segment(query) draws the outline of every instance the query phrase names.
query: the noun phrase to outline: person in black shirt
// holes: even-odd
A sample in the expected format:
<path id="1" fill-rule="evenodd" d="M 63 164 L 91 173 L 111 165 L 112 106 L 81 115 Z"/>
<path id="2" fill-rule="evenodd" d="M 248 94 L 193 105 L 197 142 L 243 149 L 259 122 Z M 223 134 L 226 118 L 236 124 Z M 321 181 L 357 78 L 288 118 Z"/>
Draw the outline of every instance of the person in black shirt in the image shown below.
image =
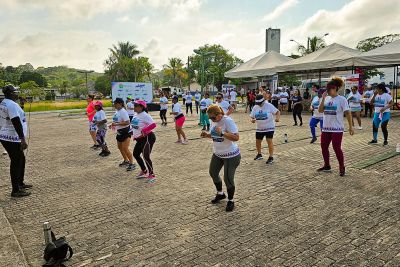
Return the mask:
<path id="1" fill-rule="evenodd" d="M 306 100 L 310 99 L 310 95 L 309 90 L 310 89 L 306 88 L 304 93 L 303 94 L 303 99 Z"/>
<path id="2" fill-rule="evenodd" d="M 303 125 L 301 113 L 302 113 L 303 109 L 302 97 L 300 96 L 300 92 L 297 88 L 294 92 L 294 94 L 291 99 L 292 101 L 292 111 L 294 122 L 295 122 L 293 126 L 297 126 L 297 117 L 299 118 L 300 122 L 300 126 L 302 126 Z"/>

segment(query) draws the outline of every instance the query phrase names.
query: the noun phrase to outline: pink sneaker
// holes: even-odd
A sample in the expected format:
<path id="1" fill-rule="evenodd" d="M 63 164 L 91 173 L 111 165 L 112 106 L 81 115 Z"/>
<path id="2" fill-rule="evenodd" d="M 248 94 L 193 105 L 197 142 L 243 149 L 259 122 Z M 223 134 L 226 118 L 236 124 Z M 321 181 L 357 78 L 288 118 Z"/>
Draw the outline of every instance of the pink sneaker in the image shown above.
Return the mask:
<path id="1" fill-rule="evenodd" d="M 153 174 L 151 174 L 147 176 L 147 183 L 151 184 L 155 183 L 156 179 L 155 175 Z"/>
<path id="2" fill-rule="evenodd" d="M 136 179 L 140 179 L 148 177 L 147 176 L 147 172 L 145 172 L 141 171 L 136 177 Z"/>

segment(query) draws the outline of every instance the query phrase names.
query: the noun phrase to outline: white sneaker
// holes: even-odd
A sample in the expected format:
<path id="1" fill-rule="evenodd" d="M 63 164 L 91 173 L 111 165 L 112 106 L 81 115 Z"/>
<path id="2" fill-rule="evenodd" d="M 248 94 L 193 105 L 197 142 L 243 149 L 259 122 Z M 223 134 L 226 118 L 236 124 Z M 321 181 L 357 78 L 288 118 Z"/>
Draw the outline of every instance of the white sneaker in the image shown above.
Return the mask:
<path id="1" fill-rule="evenodd" d="M 188 140 L 183 140 L 182 143 L 182 145 L 187 145 L 188 144 Z"/>
<path id="2" fill-rule="evenodd" d="M 7 151 L 5 151 L 1 154 L 6 155 L 8 154 Z"/>
<path id="3" fill-rule="evenodd" d="M 358 130 L 362 130 L 363 128 L 360 126 L 357 127 Z"/>

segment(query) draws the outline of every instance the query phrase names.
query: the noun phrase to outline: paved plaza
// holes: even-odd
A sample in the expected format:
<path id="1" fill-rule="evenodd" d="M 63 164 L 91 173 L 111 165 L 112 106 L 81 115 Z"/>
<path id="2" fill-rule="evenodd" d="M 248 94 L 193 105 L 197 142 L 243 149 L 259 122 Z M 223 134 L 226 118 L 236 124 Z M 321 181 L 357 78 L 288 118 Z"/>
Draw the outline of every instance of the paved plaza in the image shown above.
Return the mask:
<path id="1" fill-rule="evenodd" d="M 158 181 L 152 186 L 134 178 L 137 172 L 129 173 L 117 166 L 121 159 L 114 136 L 110 131 L 107 138 L 112 153 L 109 158 L 97 157 L 98 151 L 89 150 L 91 144 L 84 115 L 61 116 L 57 113 L 33 114 L 30 119 L 31 135 L 27 163 L 26 180 L 34 185 L 33 195 L 22 199 L 10 199 L 11 188 L 8 173 L 8 156 L 0 155 L 0 226 L 2 230 L 0 237 L 0 266 L 41 266 L 44 245 L 42 223 L 49 220 L 56 235 L 65 235 L 76 253 L 67 266 L 400 266 L 400 157 L 394 155 L 396 143 L 400 143 L 400 118 L 393 118 L 389 124 L 389 147 L 366 144 L 372 139 L 371 120 L 363 118 L 363 130 L 357 130 L 353 138 L 346 132 L 343 143 L 348 175 L 339 178 L 337 161 L 331 148 L 333 173 L 329 174 L 316 173 L 316 169 L 323 164 L 319 143 L 310 145 L 309 114 L 304 115 L 304 127 L 294 127 L 291 114 L 282 116 L 275 135 L 275 163 L 268 167 L 264 161 L 254 161 L 255 151 L 254 125 L 249 122 L 248 115 L 241 109 L 232 116 L 239 125 L 242 160 L 236 176 L 236 210 L 231 213 L 225 213 L 225 202 L 218 205 L 210 204 L 216 190 L 207 171 L 212 152 L 211 140 L 199 139 L 200 130 L 195 116 L 189 118 L 184 128 L 190 140 L 187 146 L 174 144 L 176 137 L 172 122 L 166 127 L 158 126 L 156 130 L 157 139 L 152 156 Z M 284 143 L 284 133 L 288 133 L 289 143 Z M 151 114 L 159 121 L 158 113 Z M 381 131 L 378 139 L 382 143 Z M 268 151 L 264 148 L 264 158 Z"/>

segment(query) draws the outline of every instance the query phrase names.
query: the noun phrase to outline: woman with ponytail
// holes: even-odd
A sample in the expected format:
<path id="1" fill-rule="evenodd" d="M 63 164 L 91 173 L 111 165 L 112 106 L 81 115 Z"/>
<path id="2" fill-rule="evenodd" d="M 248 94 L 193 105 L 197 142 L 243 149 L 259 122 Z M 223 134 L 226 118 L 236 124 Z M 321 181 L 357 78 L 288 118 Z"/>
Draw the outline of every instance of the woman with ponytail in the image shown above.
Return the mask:
<path id="1" fill-rule="evenodd" d="M 234 207 L 234 201 L 233 201 L 235 190 L 234 178 L 236 170 L 240 163 L 241 157 L 239 148 L 236 143 L 239 139 L 238 129 L 232 118 L 225 115 L 223 109 L 217 105 L 211 105 L 207 110 L 208 117 L 213 122 L 209 133 L 202 131 L 201 136 L 203 138 L 209 138 L 213 140 L 213 153 L 210 164 L 209 173 L 212 178 L 217 191 L 215 198 L 210 203 L 216 204 L 227 197 L 226 196 L 222 188 L 222 181 L 219 173 L 223 166 L 224 168 L 224 180 L 227 190 L 228 196 L 228 200 L 226 208 L 227 212 L 233 211 Z"/>
<path id="2" fill-rule="evenodd" d="M 338 95 L 338 91 L 344 84 L 340 78 L 333 78 L 327 85 L 327 91 L 323 93 L 321 101 L 319 106 L 318 111 L 323 114 L 323 125 L 321 137 L 321 146 L 324 162 L 324 166 L 318 169 L 318 171 L 329 172 L 331 171 L 329 148 L 331 141 L 339 164 L 339 172 L 340 176 L 344 176 L 345 172 L 344 155 L 341 147 L 344 129 L 344 114 L 348 120 L 350 136 L 354 134 L 349 106 L 346 98 L 342 96 Z"/>
<path id="3" fill-rule="evenodd" d="M 373 144 L 377 143 L 378 133 L 378 129 L 381 124 L 381 126 L 384 138 L 383 146 L 388 145 L 388 133 L 387 126 L 390 119 L 390 108 L 392 104 L 392 98 L 387 92 L 386 88 L 384 84 L 378 84 L 377 89 L 374 94 L 371 100 L 371 104 L 374 105 L 373 130 L 373 140 L 368 143 Z"/>

